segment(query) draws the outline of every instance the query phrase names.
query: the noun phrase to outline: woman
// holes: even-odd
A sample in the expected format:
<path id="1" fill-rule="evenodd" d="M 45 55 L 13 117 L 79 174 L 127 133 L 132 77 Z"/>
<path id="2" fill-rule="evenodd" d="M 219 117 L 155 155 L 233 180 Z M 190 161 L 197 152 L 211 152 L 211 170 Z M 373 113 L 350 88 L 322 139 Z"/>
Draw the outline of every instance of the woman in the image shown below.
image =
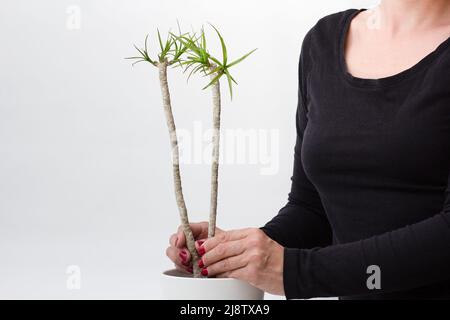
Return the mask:
<path id="1" fill-rule="evenodd" d="M 303 42 L 299 65 L 299 90 L 297 114 L 297 138 L 291 189 L 288 203 L 265 227 L 222 232 L 202 243 L 197 243 L 204 274 L 242 279 L 270 293 L 285 294 L 287 298 L 306 298 L 324 296 L 339 296 L 344 299 L 403 299 L 450 298 L 450 0 L 384 0 L 374 10 L 348 10 L 322 18 L 308 33 Z M 167 255 L 181 268 L 189 269 L 190 257 L 181 231 L 171 237 Z M 207 223 L 192 224 L 197 239 L 206 238 Z"/>

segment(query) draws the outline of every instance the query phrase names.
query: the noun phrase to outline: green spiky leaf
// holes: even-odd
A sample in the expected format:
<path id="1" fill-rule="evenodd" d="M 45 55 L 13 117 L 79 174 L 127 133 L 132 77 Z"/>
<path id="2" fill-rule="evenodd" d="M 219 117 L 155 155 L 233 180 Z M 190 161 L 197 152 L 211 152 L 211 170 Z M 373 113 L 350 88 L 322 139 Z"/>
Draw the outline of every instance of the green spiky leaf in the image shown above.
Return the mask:
<path id="1" fill-rule="evenodd" d="M 204 75 L 207 75 L 205 76 L 209 75 L 214 74 L 212 73 L 218 72 L 223 69 L 219 66 L 217 66 L 215 67 Z"/>
<path id="2" fill-rule="evenodd" d="M 135 49 L 143 56 L 145 57 L 146 56 L 143 51 L 140 50 L 142 49 L 140 49 L 135 45 L 134 44 Z"/>
<path id="3" fill-rule="evenodd" d="M 222 63 L 225 67 L 227 64 L 227 49 L 224 41 L 223 38 L 217 28 L 210 24 L 215 30 L 220 40 L 222 48 L 223 61 Z"/>
<path id="4" fill-rule="evenodd" d="M 199 64 L 201 65 L 199 65 L 192 70 L 191 71 L 189 75 L 187 80 L 190 80 L 188 79 L 192 76 L 191 75 L 195 73 L 199 70 L 203 68 L 203 65 Z"/>
<path id="5" fill-rule="evenodd" d="M 157 33 L 160 46 L 162 52 L 164 49 L 160 33 L 159 29 L 157 29 Z"/>
<path id="6" fill-rule="evenodd" d="M 255 51 L 258 49 L 256 48 L 254 49 L 240 58 L 235 60 L 236 61 L 231 62 L 228 66 L 227 64 L 227 68 L 229 68 L 241 62 L 242 61 Z"/>
<path id="7" fill-rule="evenodd" d="M 222 75 L 221 73 L 218 73 L 210 82 L 209 84 L 202 88 L 202 90 L 204 90 L 215 83 L 216 81 L 220 81 L 219 80 Z"/>
<path id="8" fill-rule="evenodd" d="M 136 61 L 133 63 L 132 62 L 132 66 L 133 66 L 138 63 L 143 62 L 147 62 L 147 60 L 142 60 L 144 59 Z"/>
<path id="9" fill-rule="evenodd" d="M 147 55 L 148 51 L 148 46 L 147 48 L 148 36 L 150 35 L 147 34 L 145 38 L 145 42 L 144 47 L 145 45 L 145 50 L 144 53 L 145 51 Z"/>
<path id="10" fill-rule="evenodd" d="M 202 41 L 201 44 L 202 48 L 206 50 L 206 40 L 205 33 L 202 27 L 201 40 Z"/>
<path id="11" fill-rule="evenodd" d="M 232 85 L 232 81 L 234 81 L 234 80 L 227 69 L 225 69 L 224 72 L 227 78 L 228 82 L 229 89 L 230 93 L 230 97 L 232 101 L 233 96 Z"/>
<path id="12" fill-rule="evenodd" d="M 225 66 L 221 64 L 223 63 L 221 62 L 217 59 L 214 57 L 210 55 L 209 58 L 211 60 L 217 64 L 218 66 L 223 67 Z"/>

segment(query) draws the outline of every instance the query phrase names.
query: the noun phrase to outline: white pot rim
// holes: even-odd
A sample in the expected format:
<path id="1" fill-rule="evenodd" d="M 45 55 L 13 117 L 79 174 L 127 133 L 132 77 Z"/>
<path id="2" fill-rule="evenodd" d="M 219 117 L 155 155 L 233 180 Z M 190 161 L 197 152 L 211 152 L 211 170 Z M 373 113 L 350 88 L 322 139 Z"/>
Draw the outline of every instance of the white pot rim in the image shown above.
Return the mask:
<path id="1" fill-rule="evenodd" d="M 161 283 L 164 297 L 167 299 L 184 300 L 262 300 L 264 297 L 264 292 L 248 283 L 234 278 L 209 278 L 205 277 L 199 278 L 195 278 L 190 274 L 174 269 L 161 272 Z"/>

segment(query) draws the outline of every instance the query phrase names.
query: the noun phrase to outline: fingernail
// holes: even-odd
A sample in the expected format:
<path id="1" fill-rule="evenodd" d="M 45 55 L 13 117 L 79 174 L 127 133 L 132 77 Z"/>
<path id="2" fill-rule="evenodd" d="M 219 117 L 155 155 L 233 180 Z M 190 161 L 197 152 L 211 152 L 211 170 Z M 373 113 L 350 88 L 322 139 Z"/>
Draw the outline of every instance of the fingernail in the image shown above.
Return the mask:
<path id="1" fill-rule="evenodd" d="M 202 244 L 206 241 L 204 240 L 198 240 L 197 243 L 199 247 L 203 245 Z"/>
<path id="2" fill-rule="evenodd" d="M 184 263 L 186 260 L 186 253 L 181 252 L 180 251 L 179 256 Z"/>
<path id="3" fill-rule="evenodd" d="M 200 248 L 199 246 L 198 252 L 200 256 L 204 255 L 206 251 L 204 247 L 202 245 Z"/>
<path id="4" fill-rule="evenodd" d="M 201 270 L 201 274 L 204 276 L 208 276 L 208 270 L 205 268 Z"/>
<path id="5" fill-rule="evenodd" d="M 187 270 L 188 272 L 193 273 L 193 268 L 191 267 L 190 266 Z"/>
<path id="6" fill-rule="evenodd" d="M 198 262 L 198 266 L 201 268 L 205 267 L 204 266 L 203 260 L 201 258 Z"/>

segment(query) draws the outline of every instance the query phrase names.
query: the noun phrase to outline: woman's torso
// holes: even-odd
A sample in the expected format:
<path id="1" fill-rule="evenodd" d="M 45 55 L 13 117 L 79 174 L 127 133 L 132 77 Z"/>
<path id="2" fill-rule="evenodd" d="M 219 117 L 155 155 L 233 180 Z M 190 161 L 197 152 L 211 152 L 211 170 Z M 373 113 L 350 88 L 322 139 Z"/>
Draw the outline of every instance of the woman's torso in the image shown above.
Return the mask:
<path id="1" fill-rule="evenodd" d="M 349 10 L 322 19 L 310 33 L 310 47 L 305 59 L 307 64 L 305 91 L 308 122 L 305 130 L 301 156 L 306 174 L 319 192 L 333 231 L 335 243 L 351 242 L 400 228 L 421 221 L 438 213 L 443 209 L 450 169 L 450 39 L 443 42 L 438 48 L 412 67 L 394 75 L 377 80 L 357 78 L 347 73 L 344 55 L 344 43 L 350 20 L 359 11 Z M 398 297 L 425 296 L 436 294 L 436 288 L 421 288 L 405 293 L 398 293 Z M 436 284 L 444 295 L 450 296 L 450 284 Z"/>

